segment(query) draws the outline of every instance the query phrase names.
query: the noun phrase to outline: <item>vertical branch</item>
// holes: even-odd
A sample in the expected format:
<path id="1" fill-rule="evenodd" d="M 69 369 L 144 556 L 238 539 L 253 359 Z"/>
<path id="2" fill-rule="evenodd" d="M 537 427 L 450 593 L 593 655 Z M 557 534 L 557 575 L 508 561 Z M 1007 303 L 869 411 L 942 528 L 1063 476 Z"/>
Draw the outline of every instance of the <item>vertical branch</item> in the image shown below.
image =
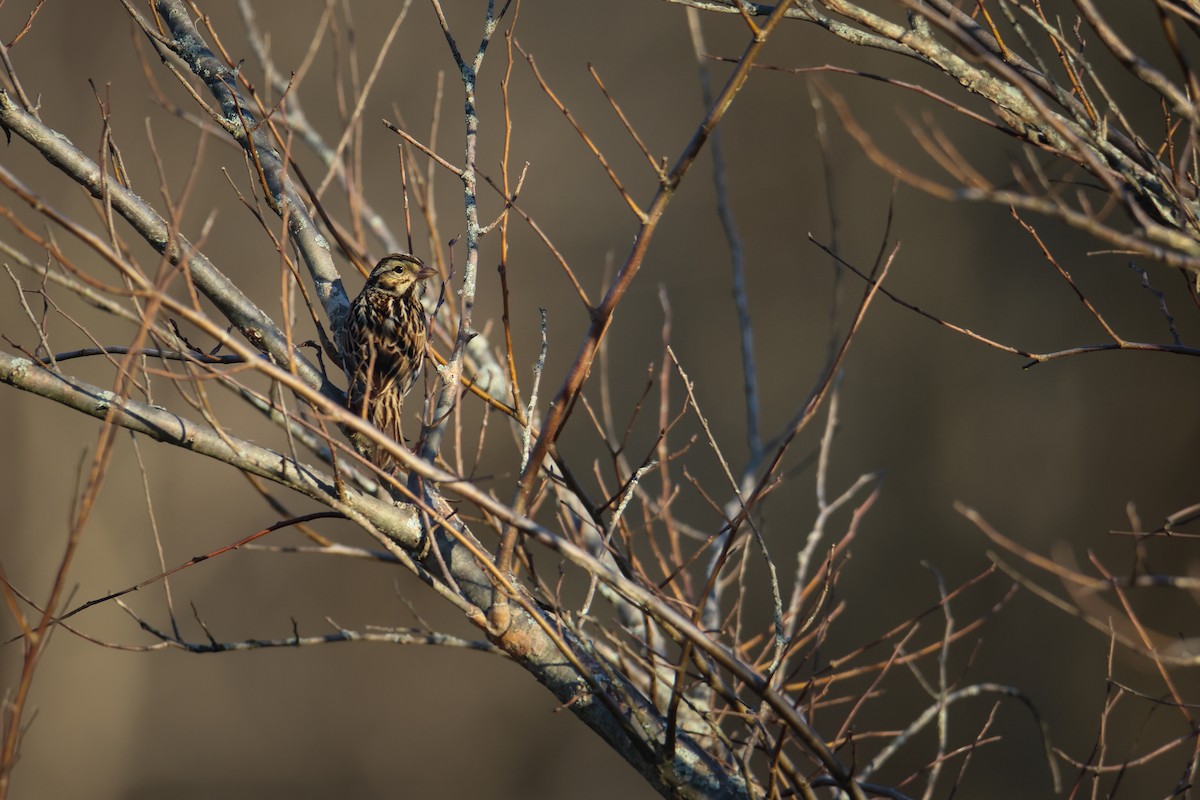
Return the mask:
<path id="1" fill-rule="evenodd" d="M 530 460 L 520 478 L 514 509 L 521 515 L 529 508 L 540 465 L 560 433 L 590 370 L 616 308 L 639 271 L 659 222 L 676 189 L 725 115 L 748 78 L 753 63 L 777 24 L 784 18 L 793 0 L 780 0 L 765 24 L 752 37 L 728 81 L 657 191 L 636 234 L 633 247 L 601 302 L 591 313 L 592 320 L 578 354 L 548 410 L 545 424 L 534 447 Z"/>
<path id="2" fill-rule="evenodd" d="M 506 361 L 509 388 L 512 406 L 517 411 L 517 420 L 524 430 L 523 439 L 528 441 L 529 418 L 522 416 L 522 403 L 513 350 L 511 322 L 509 310 L 508 261 L 509 238 L 508 234 L 509 216 L 506 210 L 513 197 L 510 185 L 509 160 L 512 137 L 512 122 L 509 90 L 513 65 L 513 35 L 521 4 L 517 1 L 513 22 L 509 30 L 505 32 L 506 56 L 505 73 L 500 85 L 504 124 L 501 164 L 501 183 L 506 207 L 500 219 L 500 256 L 498 268 L 503 308 L 501 320 L 504 334 Z M 523 446 L 522 458 L 526 458 L 529 450 Z M 525 466 L 522 460 L 521 469 Z"/>
<path id="3" fill-rule="evenodd" d="M 753 471 L 762 458 L 763 450 L 760 432 L 760 408 L 752 326 L 745 284 L 744 249 L 729 200 L 725 164 L 720 131 L 714 129 L 709 147 L 713 163 L 713 180 L 718 216 L 729 247 L 732 278 L 732 290 L 738 321 L 742 359 L 744 392 L 746 407 L 746 435 L 749 455 L 747 471 Z M 710 75 L 705 57 L 706 48 L 698 10 L 688 6 L 686 13 L 694 53 L 697 61 L 702 96 L 705 106 L 712 106 L 713 100 Z"/>
<path id="4" fill-rule="evenodd" d="M 499 21 L 507 9 L 507 4 L 496 15 L 495 0 L 488 1 L 481 40 L 473 60 L 469 65 L 465 62 L 451 33 L 439 0 L 431 0 L 449 47 L 460 70 L 463 85 L 466 129 L 463 167 L 460 174 L 463 184 L 466 230 L 466 255 L 463 273 L 458 331 L 453 351 L 448 363 L 439 369 L 442 385 L 429 429 L 425 432 L 421 456 L 432 462 L 439 454 L 446 423 L 459 393 L 465 349 L 476 333 L 472 328 L 478 266 L 478 252 L 481 227 L 478 214 L 477 177 L 476 165 L 479 121 L 476 98 L 477 77 L 489 43 Z"/>

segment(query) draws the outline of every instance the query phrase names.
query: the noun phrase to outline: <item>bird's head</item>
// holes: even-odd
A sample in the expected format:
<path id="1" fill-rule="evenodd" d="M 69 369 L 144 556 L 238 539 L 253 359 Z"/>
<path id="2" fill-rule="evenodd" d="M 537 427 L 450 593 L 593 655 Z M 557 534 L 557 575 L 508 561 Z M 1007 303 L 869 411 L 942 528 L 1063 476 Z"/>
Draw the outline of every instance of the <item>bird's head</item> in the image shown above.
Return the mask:
<path id="1" fill-rule="evenodd" d="M 415 285 L 436 274 L 436 270 L 423 264 L 416 256 L 405 254 L 390 254 L 381 259 L 368 278 L 366 285 L 400 297 L 405 294 Z"/>

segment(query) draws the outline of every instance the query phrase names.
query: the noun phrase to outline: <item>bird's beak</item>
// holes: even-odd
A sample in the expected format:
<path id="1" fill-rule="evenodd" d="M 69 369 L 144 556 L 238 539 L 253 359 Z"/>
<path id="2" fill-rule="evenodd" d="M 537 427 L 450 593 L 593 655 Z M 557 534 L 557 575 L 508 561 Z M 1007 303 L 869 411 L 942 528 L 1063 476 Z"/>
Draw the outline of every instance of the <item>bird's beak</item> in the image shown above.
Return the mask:
<path id="1" fill-rule="evenodd" d="M 437 270 L 435 268 L 428 266 L 422 266 L 414 275 L 415 279 L 419 281 L 427 279 L 437 274 Z"/>

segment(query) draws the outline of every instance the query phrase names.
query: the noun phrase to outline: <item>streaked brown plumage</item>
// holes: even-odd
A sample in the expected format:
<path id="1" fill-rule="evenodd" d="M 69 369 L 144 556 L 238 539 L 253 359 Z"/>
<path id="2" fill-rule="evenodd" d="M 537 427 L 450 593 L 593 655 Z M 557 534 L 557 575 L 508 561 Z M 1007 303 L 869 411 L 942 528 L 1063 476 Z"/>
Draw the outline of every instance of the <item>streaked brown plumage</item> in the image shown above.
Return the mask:
<path id="1" fill-rule="evenodd" d="M 340 344 L 349 385 L 347 394 L 349 410 L 368 420 L 396 442 L 401 442 L 401 417 L 402 399 L 421 374 L 427 336 L 426 316 L 421 301 L 424 291 L 424 281 L 436 273 L 413 255 L 392 254 L 382 258 L 369 276 L 363 289 L 351 304 L 349 319 Z M 390 470 L 395 463 L 388 455 L 363 437 L 353 436 L 354 443 L 363 455 L 384 470 Z"/>

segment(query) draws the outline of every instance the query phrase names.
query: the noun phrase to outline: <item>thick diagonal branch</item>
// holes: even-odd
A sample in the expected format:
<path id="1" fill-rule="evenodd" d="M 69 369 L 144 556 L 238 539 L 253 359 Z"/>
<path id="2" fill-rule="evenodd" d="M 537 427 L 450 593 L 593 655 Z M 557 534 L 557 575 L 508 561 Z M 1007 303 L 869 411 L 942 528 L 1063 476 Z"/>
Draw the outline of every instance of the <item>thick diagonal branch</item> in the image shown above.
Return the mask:
<path id="1" fill-rule="evenodd" d="M 49 162 L 97 198 L 111 203 L 113 209 L 133 227 L 141 237 L 173 264 L 187 269 L 194 284 L 242 334 L 255 348 L 270 355 L 278 364 L 295 364 L 296 373 L 310 386 L 319 387 L 330 396 L 337 396 L 341 391 L 331 385 L 312 363 L 289 347 L 287 339 L 273 320 L 194 247 L 143 199 L 114 180 L 105 180 L 100 167 L 60 133 L 20 107 L 5 91 L 0 90 L 0 126 L 29 143 Z"/>
<path id="2" fill-rule="evenodd" d="M 741 798 L 749 796 L 739 776 L 728 771 L 693 740 L 679 736 L 672 757 L 660 750 L 666 722 L 656 708 L 627 680 L 595 659 L 589 647 L 537 606 L 518 584 L 507 584 L 506 590 L 521 595 L 513 606 L 510 625 L 497 639 L 497 643 L 633 766 L 664 796 Z M 0 352 L 0 382 L 36 394 L 102 420 L 112 412 L 113 423 L 158 440 L 203 455 L 292 489 L 347 515 L 389 549 L 410 552 L 418 548 L 423 537 L 418 511 L 411 505 L 398 506 L 336 485 L 333 478 L 314 467 L 155 406 L 148 405 L 43 368 L 28 359 Z M 433 534 L 441 559 L 430 559 L 445 564 L 455 585 L 477 608 L 488 608 L 494 600 L 496 576 L 488 570 L 492 560 L 464 526 L 453 532 L 436 525 Z M 443 521 L 455 513 L 437 492 L 429 493 L 432 510 Z M 260 368 L 286 383 L 291 376 L 264 362 Z M 557 538 L 526 521 L 548 543 Z M 424 469 L 445 478 L 438 469 L 412 457 Z M 326 410 L 337 414 L 329 400 L 312 397 L 313 403 L 330 405 Z M 586 559 L 587 555 L 571 547 L 570 556 Z"/>

